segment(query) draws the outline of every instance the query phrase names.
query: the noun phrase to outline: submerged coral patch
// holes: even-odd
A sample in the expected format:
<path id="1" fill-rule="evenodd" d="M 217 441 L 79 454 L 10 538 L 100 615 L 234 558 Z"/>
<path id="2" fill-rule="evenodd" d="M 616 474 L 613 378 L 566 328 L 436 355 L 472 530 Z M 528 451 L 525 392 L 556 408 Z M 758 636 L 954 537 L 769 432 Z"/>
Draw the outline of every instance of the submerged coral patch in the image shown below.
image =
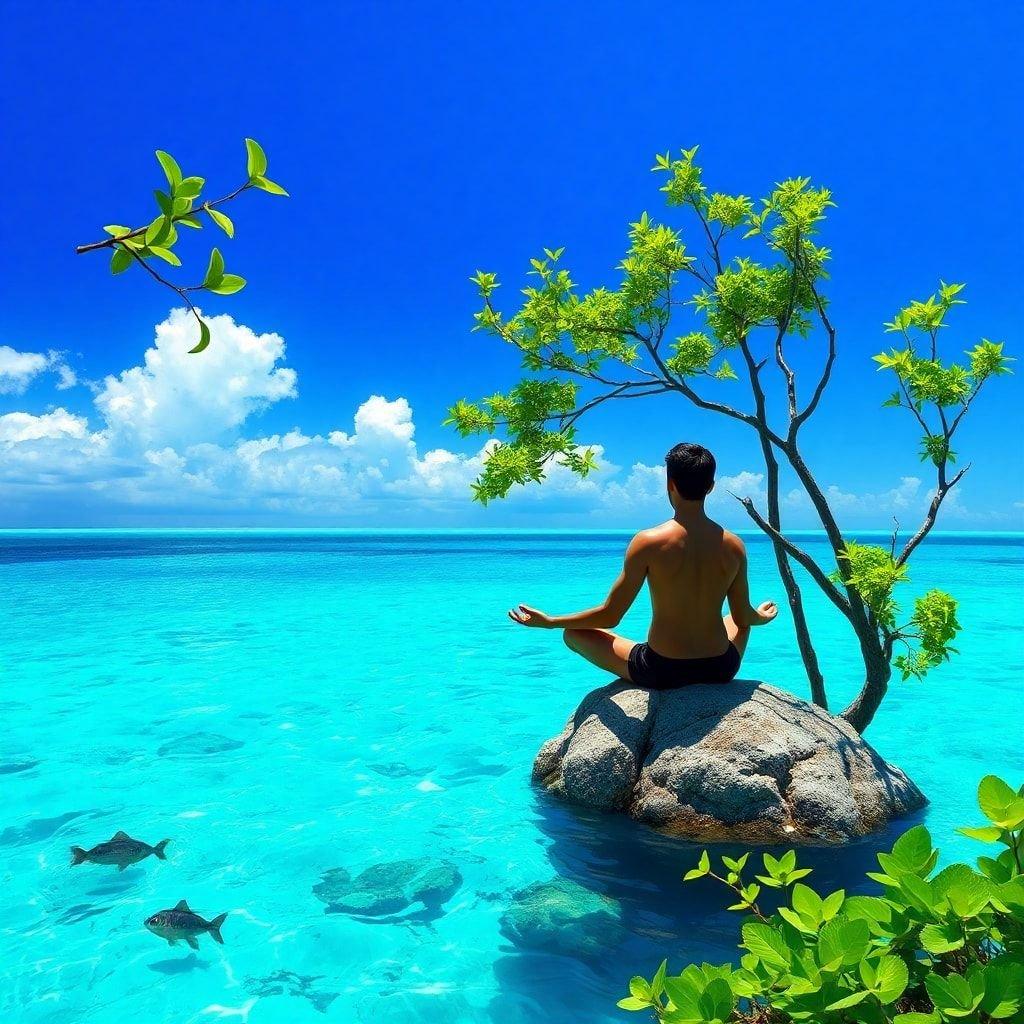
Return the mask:
<path id="1" fill-rule="evenodd" d="M 433 915 L 440 913 L 442 905 L 450 899 L 462 884 L 462 877 L 457 867 L 448 861 L 423 857 L 375 864 L 353 878 L 345 868 L 335 868 L 324 872 L 320 882 L 313 887 L 313 895 L 327 905 L 327 912 L 344 913 L 359 917 L 386 917 L 404 915 L 418 909 Z"/>

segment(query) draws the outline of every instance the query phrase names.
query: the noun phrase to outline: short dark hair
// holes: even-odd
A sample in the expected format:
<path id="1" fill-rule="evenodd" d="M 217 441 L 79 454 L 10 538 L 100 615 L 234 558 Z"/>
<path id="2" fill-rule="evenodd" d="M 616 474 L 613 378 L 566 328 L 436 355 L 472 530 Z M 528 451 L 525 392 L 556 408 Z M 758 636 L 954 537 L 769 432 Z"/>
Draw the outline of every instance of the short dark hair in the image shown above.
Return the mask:
<path id="1" fill-rule="evenodd" d="M 703 500 L 710 491 L 714 481 L 716 469 L 715 458 L 709 450 L 697 444 L 687 443 L 678 443 L 668 452 L 665 458 L 668 479 L 673 483 L 681 498 L 688 500 Z"/>

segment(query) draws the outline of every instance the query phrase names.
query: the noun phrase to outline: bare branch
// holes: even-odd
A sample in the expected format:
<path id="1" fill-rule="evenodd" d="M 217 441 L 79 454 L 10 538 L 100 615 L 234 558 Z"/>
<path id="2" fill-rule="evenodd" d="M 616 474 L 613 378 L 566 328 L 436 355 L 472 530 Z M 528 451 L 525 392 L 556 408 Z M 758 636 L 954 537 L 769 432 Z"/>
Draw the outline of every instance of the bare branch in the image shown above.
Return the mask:
<path id="1" fill-rule="evenodd" d="M 673 389 L 666 385 L 655 387 L 648 387 L 645 382 L 641 384 L 626 384 L 612 390 L 589 401 L 571 413 L 562 416 L 561 428 L 564 429 L 577 421 L 587 412 L 608 400 L 619 398 L 623 399 L 645 397 L 668 392 Z M 626 389 L 639 386 L 647 388 L 643 391 L 630 391 Z"/>
<path id="2" fill-rule="evenodd" d="M 846 616 L 850 616 L 850 604 L 812 557 L 783 535 L 764 519 L 749 497 L 742 497 L 730 492 L 743 506 L 751 518 L 763 532 L 781 545 L 792 558 L 805 568 L 833 604 Z"/>
<path id="3" fill-rule="evenodd" d="M 711 248 L 709 253 L 713 258 L 718 275 L 723 272 L 723 266 L 720 253 L 719 245 L 722 235 L 720 234 L 717 239 L 712 234 L 709 224 L 697 202 L 692 202 L 691 205 L 697 214 L 705 233 Z"/>
<path id="4" fill-rule="evenodd" d="M 178 286 L 164 278 L 138 253 L 134 250 L 126 247 L 126 251 L 159 283 L 177 293 L 199 325 L 202 331 L 203 323 L 198 311 L 188 295 L 188 291 L 198 289 L 191 289 L 184 287 Z"/>
<path id="5" fill-rule="evenodd" d="M 798 268 L 795 261 L 792 265 L 789 295 L 785 315 L 779 323 L 774 347 L 776 362 L 785 377 L 787 389 L 789 419 L 791 427 L 797 416 L 797 396 L 794 372 L 784 357 L 783 344 L 784 338 L 791 322 L 794 309 Z M 799 243 L 799 234 L 796 241 Z"/>
<path id="6" fill-rule="evenodd" d="M 924 520 L 918 530 L 905 546 L 896 561 L 897 565 L 901 566 L 905 564 L 915 549 L 925 538 L 934 526 L 938 513 L 947 494 L 962 478 L 970 468 L 970 463 L 957 472 L 949 481 L 945 481 L 945 464 L 939 467 L 939 483 Z"/>
<path id="7" fill-rule="evenodd" d="M 836 331 L 827 315 L 824 304 L 812 282 L 811 288 L 819 318 L 827 333 L 829 344 L 828 355 L 820 377 L 810 400 L 804 410 L 797 415 L 793 421 L 791 428 L 791 437 L 795 437 L 796 433 L 801 425 L 811 416 L 817 407 L 830 379 L 836 356 Z"/>

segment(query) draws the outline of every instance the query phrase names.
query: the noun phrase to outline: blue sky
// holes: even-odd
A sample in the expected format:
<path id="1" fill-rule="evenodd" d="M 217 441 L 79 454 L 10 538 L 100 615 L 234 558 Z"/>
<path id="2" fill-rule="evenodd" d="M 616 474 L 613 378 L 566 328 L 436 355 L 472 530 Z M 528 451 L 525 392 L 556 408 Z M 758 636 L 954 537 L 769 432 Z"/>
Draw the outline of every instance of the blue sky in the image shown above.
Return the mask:
<path id="1" fill-rule="evenodd" d="M 615 284 L 629 220 L 664 213 L 651 155 L 697 144 L 712 188 L 760 196 L 783 177 L 804 174 L 833 190 L 837 202 L 824 237 L 835 253 L 830 291 L 842 352 L 828 400 L 805 434 L 805 453 L 852 530 L 917 520 L 931 482 L 907 414 L 878 408 L 889 390 L 869 358 L 889 341 L 880 326 L 907 299 L 928 296 L 940 277 L 969 284 L 945 343 L 952 356 L 986 335 L 1020 352 L 1024 147 L 1020 132 L 1022 12 L 1018 5 L 904 4 L 816 5 L 712 4 L 200 4 L 174 4 L 8 5 L 0 85 L 6 106 L 0 152 L 6 175 L 6 244 L 0 248 L 0 525 L 640 525 L 663 512 L 657 467 L 667 446 L 683 438 L 709 444 L 731 484 L 757 494 L 758 452 L 748 433 L 670 396 L 604 410 L 581 426 L 580 439 L 600 446 L 608 469 L 582 488 L 555 472 L 549 486 L 484 510 L 469 505 L 466 484 L 479 464 L 480 443 L 462 441 L 441 425 L 448 403 L 512 385 L 518 363 L 508 348 L 469 330 L 477 299 L 466 278 L 479 266 L 499 272 L 509 302 L 541 246 L 566 246 L 566 259 L 582 285 Z M 166 148 L 219 195 L 242 179 L 245 135 L 260 139 L 291 200 L 247 194 L 233 208 L 237 238 L 221 245 L 229 265 L 249 278 L 246 291 L 205 303 L 218 318 L 213 347 L 202 357 L 183 357 L 186 335 L 170 295 L 135 271 L 111 279 L 104 256 L 75 256 L 73 244 L 98 238 L 105 222 L 143 223 L 162 179 L 152 151 Z M 1024 525 L 1020 375 L 995 382 L 968 418 L 958 449 L 973 466 L 941 526 L 950 529 L 1017 529 Z M 195 269 L 214 240 L 206 230 L 182 253 Z M 809 508 L 794 497 L 786 514 L 793 526 L 814 526 Z M 744 525 L 741 512 L 722 498 L 715 508 L 732 526 Z M 742 384 L 720 384 L 719 394 L 743 405 Z"/>

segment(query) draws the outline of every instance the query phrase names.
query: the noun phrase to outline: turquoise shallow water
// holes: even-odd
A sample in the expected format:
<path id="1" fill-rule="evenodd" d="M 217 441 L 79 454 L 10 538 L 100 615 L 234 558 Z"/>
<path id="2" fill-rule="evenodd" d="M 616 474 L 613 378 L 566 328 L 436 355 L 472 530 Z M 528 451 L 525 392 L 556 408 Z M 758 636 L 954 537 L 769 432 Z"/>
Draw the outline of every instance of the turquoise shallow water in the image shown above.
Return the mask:
<path id="1" fill-rule="evenodd" d="M 601 676 L 566 653 L 557 635 L 516 629 L 503 614 L 517 600 L 560 612 L 592 604 L 617 572 L 626 537 L 612 534 L 104 532 L 0 534 L 0 712 L 2 716 L 0 854 L 0 1008 L 9 1019 L 27 1022 L 173 1021 L 506 1022 L 627 1019 L 614 1006 L 629 975 L 670 959 L 727 958 L 736 924 L 714 892 L 678 882 L 695 851 L 651 836 L 630 822 L 573 813 L 534 791 L 528 782 L 532 755 Z M 980 852 L 952 828 L 974 820 L 973 792 L 980 775 L 996 770 L 1020 780 L 1022 545 L 1018 538 L 937 536 L 919 553 L 908 592 L 944 585 L 962 599 L 962 655 L 922 684 L 897 685 L 868 736 L 885 756 L 901 764 L 933 799 L 924 815 L 948 859 Z M 401 858 L 445 860 L 457 865 L 462 883 L 440 913 L 381 924 L 328 913 L 311 891 L 327 868 L 361 869 Z M 625 928 L 596 957 L 518 948 L 501 932 L 501 919 L 519 889 L 559 876 L 616 901 Z M 145 917 L 184 898 L 207 917 L 228 910 L 222 947 L 202 937 L 198 953 L 164 944 L 141 926 Z M 170 837 L 167 862 L 151 858 L 123 873 L 100 866 L 68 867 L 68 845 L 92 846 L 121 829 L 150 842 Z M 755 632 L 743 673 L 806 693 L 787 621 Z M 837 706 L 857 684 L 847 636 L 829 607 L 815 601 L 811 613 Z M 849 850 L 810 853 L 821 885 L 837 884 L 864 870 L 879 839 Z M 765 543 L 750 538 L 754 600 L 782 597 Z M 647 610 L 639 603 L 621 629 L 641 636 Z"/>

